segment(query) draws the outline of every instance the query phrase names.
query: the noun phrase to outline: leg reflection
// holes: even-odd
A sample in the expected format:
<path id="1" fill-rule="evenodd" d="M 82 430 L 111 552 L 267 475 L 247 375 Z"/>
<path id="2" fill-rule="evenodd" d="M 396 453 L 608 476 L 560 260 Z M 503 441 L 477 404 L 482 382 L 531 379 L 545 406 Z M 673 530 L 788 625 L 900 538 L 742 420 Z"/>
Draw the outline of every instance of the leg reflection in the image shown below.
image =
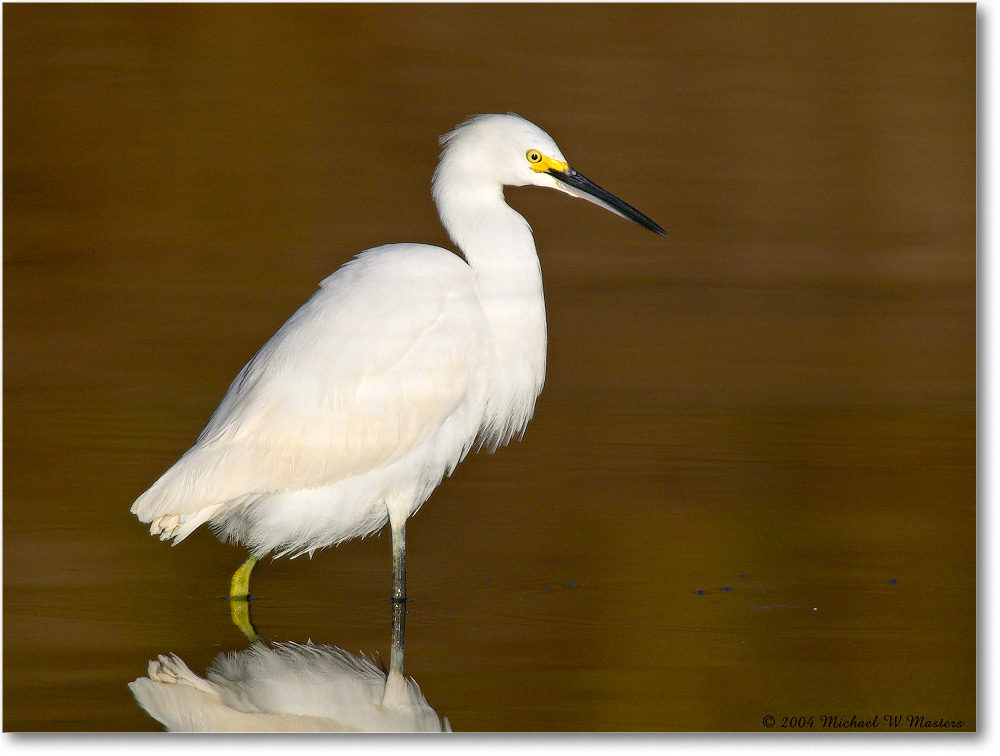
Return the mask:
<path id="1" fill-rule="evenodd" d="M 407 609 L 407 603 L 394 601 L 392 603 L 392 645 L 390 653 L 390 670 L 402 675 L 403 671 L 404 649 L 405 617 Z"/>
<path id="2" fill-rule="evenodd" d="M 250 614 L 250 602 L 245 598 L 230 598 L 231 620 L 247 639 L 253 642 L 261 640 L 261 638 L 253 625 Z"/>

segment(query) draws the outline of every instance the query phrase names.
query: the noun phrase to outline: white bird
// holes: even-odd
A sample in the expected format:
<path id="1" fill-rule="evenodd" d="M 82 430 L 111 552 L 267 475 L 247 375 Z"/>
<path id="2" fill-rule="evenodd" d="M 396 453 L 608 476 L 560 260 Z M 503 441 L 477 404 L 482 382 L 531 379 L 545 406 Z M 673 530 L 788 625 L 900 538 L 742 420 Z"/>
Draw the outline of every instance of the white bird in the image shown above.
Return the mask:
<path id="1" fill-rule="evenodd" d="M 250 574 L 257 560 L 267 554 L 296 556 L 379 531 L 388 521 L 392 531 L 393 601 L 405 601 L 405 522 L 475 445 L 494 450 L 525 430 L 544 381 L 546 354 L 546 328 L 541 271 L 529 223 L 504 202 L 503 187 L 529 185 L 553 188 L 590 201 L 666 237 L 658 224 L 572 169 L 549 134 L 515 114 L 474 116 L 441 138 L 442 151 L 431 189 L 444 227 L 466 260 L 441 247 L 409 243 L 385 245 L 364 251 L 320 283 L 320 288 L 264 345 L 237 376 L 195 444 L 130 507 L 159 539 L 179 542 L 207 522 L 220 538 L 246 545 L 251 555 L 233 577 L 230 598 L 247 598 Z"/>
<path id="2" fill-rule="evenodd" d="M 257 642 L 244 651 L 216 656 L 204 679 L 193 672 L 176 654 L 162 655 L 148 663 L 148 675 L 127 684 L 140 705 L 169 731 L 210 732 L 437 732 L 451 730 L 447 717 L 442 721 L 428 703 L 417 684 L 396 670 L 384 671 L 365 655 L 355 656 L 335 647 L 315 644 L 280 643 L 271 645 Z"/>

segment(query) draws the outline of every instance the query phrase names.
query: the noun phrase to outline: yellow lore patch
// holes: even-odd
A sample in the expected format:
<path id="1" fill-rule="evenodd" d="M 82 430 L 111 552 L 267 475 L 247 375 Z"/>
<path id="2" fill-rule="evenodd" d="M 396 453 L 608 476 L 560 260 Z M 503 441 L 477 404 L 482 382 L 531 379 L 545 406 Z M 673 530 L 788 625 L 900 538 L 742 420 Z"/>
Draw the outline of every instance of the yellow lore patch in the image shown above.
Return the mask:
<path id="1" fill-rule="evenodd" d="M 551 158 L 538 150 L 530 149 L 526 153 L 526 157 L 529 163 L 529 167 L 535 172 L 544 173 L 554 170 L 560 172 L 564 172 L 568 171 L 569 167 L 567 163 Z"/>

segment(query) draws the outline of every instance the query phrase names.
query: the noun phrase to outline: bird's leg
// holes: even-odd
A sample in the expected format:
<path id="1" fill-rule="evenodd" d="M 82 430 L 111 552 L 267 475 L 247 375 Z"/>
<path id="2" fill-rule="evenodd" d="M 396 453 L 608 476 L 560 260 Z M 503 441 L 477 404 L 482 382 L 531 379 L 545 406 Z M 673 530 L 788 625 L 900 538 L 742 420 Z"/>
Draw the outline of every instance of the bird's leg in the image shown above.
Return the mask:
<path id="1" fill-rule="evenodd" d="M 393 584 L 391 601 L 395 603 L 403 603 L 407 601 L 406 595 L 405 562 L 405 519 L 397 525 L 391 522 L 392 540 L 393 572 Z"/>
<path id="2" fill-rule="evenodd" d="M 251 574 L 258 559 L 251 556 L 237 569 L 232 578 L 230 593 L 228 597 L 230 602 L 231 618 L 236 627 L 252 642 L 260 640 L 260 636 L 255 630 L 250 617 L 249 599 L 253 597 L 249 593 L 249 583 Z"/>
<path id="3" fill-rule="evenodd" d="M 393 574 L 393 584 L 391 600 L 393 611 L 392 638 L 392 646 L 390 652 L 390 678 L 395 671 L 397 678 L 402 674 L 405 618 L 406 609 L 405 560 L 405 516 L 398 525 L 390 519 L 392 538 Z"/>
<path id="4" fill-rule="evenodd" d="M 247 600 L 252 598 L 249 593 L 249 583 L 251 574 L 256 564 L 260 560 L 251 556 L 236 570 L 232 578 L 230 592 L 228 598 L 231 600 Z"/>

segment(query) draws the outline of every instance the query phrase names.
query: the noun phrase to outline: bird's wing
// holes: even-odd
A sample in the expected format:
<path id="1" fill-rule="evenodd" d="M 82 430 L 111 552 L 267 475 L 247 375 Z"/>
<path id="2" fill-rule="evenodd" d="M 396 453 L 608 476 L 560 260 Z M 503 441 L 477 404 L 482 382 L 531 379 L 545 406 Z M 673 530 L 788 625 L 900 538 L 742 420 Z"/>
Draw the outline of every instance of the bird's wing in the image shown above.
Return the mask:
<path id="1" fill-rule="evenodd" d="M 323 282 L 319 291 L 284 324 L 238 375 L 195 445 L 132 506 L 144 522 L 166 515 L 185 515 L 266 493 L 318 487 L 386 465 L 407 452 L 436 430 L 466 402 L 476 375 L 482 370 L 487 332 L 470 268 L 456 256 L 442 249 L 417 245 L 393 245 L 364 252 Z M 471 444 L 475 426 L 465 444 Z"/>

